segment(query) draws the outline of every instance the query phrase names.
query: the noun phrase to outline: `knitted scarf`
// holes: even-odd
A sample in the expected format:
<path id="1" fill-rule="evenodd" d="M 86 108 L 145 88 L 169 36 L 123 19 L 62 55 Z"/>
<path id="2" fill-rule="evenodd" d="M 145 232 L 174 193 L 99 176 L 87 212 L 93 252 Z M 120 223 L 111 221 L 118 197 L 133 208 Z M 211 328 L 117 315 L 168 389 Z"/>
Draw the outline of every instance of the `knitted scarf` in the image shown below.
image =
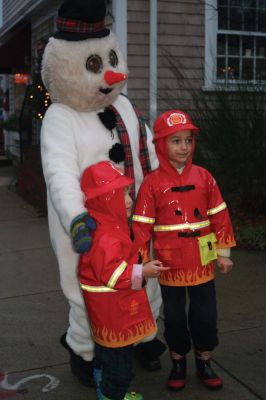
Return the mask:
<path id="1" fill-rule="evenodd" d="M 108 107 L 111 108 L 115 114 L 116 118 L 116 127 L 118 135 L 120 142 L 123 146 L 125 154 L 124 166 L 125 170 L 125 175 L 131 177 L 133 180 L 134 178 L 133 159 L 131 149 L 129 137 L 126 127 L 123 120 L 118 112 L 114 106 Z M 133 107 L 139 122 L 139 156 L 143 174 L 145 177 L 151 170 L 151 166 L 150 162 L 148 149 L 147 144 L 147 133 L 144 119 L 135 105 Z M 130 195 L 134 201 L 135 199 L 135 188 L 132 188 Z"/>

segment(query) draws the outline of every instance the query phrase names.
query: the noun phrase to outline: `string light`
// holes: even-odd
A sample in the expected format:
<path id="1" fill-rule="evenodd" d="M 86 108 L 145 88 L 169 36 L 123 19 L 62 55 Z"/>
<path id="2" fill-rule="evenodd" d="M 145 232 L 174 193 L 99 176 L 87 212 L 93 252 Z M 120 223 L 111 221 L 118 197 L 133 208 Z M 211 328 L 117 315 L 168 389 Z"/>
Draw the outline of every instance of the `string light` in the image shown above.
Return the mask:
<path id="1" fill-rule="evenodd" d="M 42 120 L 51 102 L 49 93 L 45 87 L 42 81 L 41 76 L 41 63 L 43 51 L 45 46 L 46 42 L 40 42 L 36 49 L 36 58 L 34 62 L 35 66 L 32 78 L 32 82 L 31 89 L 29 95 L 29 99 L 31 102 L 31 108 L 33 117 L 39 120 Z"/>

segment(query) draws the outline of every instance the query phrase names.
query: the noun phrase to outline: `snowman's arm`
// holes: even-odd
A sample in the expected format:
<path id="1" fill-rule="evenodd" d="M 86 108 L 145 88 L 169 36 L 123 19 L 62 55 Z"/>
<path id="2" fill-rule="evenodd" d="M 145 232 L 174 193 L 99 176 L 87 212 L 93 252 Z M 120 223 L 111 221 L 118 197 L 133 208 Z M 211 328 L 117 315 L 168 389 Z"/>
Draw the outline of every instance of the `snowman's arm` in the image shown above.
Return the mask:
<path id="1" fill-rule="evenodd" d="M 80 188 L 80 177 L 81 173 L 79 163 L 79 156 L 75 138 L 75 123 L 72 110 L 65 106 L 57 104 L 52 104 L 47 111 L 43 121 L 41 136 L 41 151 L 43 170 L 49 196 L 58 215 L 61 223 L 65 230 L 69 234 L 71 222 L 76 216 L 85 212 L 83 193 Z"/>
<path id="2" fill-rule="evenodd" d="M 155 151 L 155 147 L 152 141 L 153 139 L 153 135 L 150 129 L 146 124 L 147 140 L 147 145 L 149 153 L 151 166 L 152 170 L 157 169 L 159 164 L 158 159 Z"/>

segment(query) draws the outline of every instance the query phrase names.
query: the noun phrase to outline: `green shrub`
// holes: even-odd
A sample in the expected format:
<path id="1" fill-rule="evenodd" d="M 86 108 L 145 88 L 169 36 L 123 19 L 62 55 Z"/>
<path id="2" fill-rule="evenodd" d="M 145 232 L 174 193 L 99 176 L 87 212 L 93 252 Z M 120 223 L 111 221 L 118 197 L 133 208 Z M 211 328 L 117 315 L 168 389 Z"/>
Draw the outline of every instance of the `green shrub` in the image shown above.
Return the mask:
<path id="1" fill-rule="evenodd" d="M 219 89 L 214 93 L 200 96 L 195 91 L 194 100 L 196 110 L 194 117 L 200 128 L 196 160 L 211 170 L 218 181 L 226 198 L 238 203 L 239 207 L 247 212 L 266 213 L 266 115 L 266 92 L 261 88 L 252 91 L 246 86 L 238 87 L 238 91 L 228 92 Z"/>
<path id="2" fill-rule="evenodd" d="M 200 128 L 200 133 L 197 142 L 197 146 L 194 161 L 210 170 L 218 182 L 226 201 L 236 203 L 239 208 L 249 213 L 266 214 L 266 87 L 265 83 L 260 85 L 246 84 L 222 85 L 213 91 L 204 91 L 194 85 L 193 79 L 186 77 L 186 70 L 180 61 L 164 48 L 160 48 L 165 64 L 173 75 L 176 81 L 176 99 L 174 99 L 172 88 L 167 96 L 167 86 L 163 91 L 165 104 L 168 109 L 179 107 L 184 91 L 188 94 L 191 99 L 190 109 L 193 109 L 192 116 L 194 121 Z M 202 77 L 204 72 L 202 68 Z"/>
<path id="3" fill-rule="evenodd" d="M 241 221 L 237 221 L 233 219 L 235 230 L 235 235 L 238 247 L 243 248 L 255 250 L 266 250 L 266 222 L 258 225 L 254 225 L 250 224 L 243 220 Z"/>

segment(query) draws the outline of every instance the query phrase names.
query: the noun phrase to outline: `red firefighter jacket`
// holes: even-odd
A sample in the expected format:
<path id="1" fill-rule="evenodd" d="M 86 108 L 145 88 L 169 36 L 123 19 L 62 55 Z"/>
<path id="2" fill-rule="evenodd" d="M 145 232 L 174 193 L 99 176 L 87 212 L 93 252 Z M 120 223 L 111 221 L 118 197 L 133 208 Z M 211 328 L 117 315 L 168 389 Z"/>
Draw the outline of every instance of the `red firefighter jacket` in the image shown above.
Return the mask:
<path id="1" fill-rule="evenodd" d="M 89 252 L 81 255 L 79 263 L 79 278 L 94 340 L 99 344 L 106 347 L 123 347 L 136 342 L 156 331 L 156 326 L 150 308 L 145 288 L 138 290 L 131 290 L 131 279 L 133 264 L 138 262 L 137 257 L 137 252 L 132 251 L 132 245 L 126 212 L 123 188 L 119 188 L 87 201 L 86 206 L 90 215 L 96 220 L 97 228 L 94 234 L 92 247 Z M 105 180 L 108 182 L 108 175 Z"/>
<path id="2" fill-rule="evenodd" d="M 222 197 L 216 182 L 210 173 L 205 169 L 188 162 L 181 174 L 174 168 L 166 158 L 165 139 L 156 141 L 156 150 L 160 163 L 159 168 L 146 177 L 139 190 L 133 218 L 133 227 L 135 235 L 142 236 L 143 240 L 148 240 L 153 237 L 156 258 L 163 262 L 164 266 L 171 268 L 160 275 L 160 284 L 168 286 L 188 286 L 202 284 L 214 278 L 214 261 L 217 257 L 216 249 L 235 247 L 235 242 L 231 223 L 227 207 Z"/>

